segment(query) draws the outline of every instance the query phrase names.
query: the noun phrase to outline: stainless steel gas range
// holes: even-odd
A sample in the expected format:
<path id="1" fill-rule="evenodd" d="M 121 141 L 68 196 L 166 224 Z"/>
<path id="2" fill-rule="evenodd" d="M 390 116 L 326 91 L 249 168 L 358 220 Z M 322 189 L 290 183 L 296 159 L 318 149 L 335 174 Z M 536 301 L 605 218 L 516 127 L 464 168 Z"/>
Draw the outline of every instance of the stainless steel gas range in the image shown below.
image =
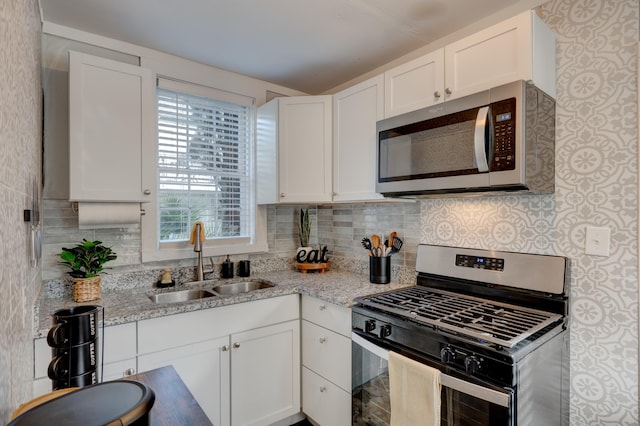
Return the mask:
<path id="1" fill-rule="evenodd" d="M 426 245 L 419 245 L 417 255 L 417 286 L 356 299 L 352 316 L 353 364 L 353 425 L 390 425 L 388 353 L 392 351 L 440 371 L 441 395 L 441 425 L 511 425 L 568 425 L 569 338 L 567 323 L 569 314 L 568 259 L 562 257 Z"/>

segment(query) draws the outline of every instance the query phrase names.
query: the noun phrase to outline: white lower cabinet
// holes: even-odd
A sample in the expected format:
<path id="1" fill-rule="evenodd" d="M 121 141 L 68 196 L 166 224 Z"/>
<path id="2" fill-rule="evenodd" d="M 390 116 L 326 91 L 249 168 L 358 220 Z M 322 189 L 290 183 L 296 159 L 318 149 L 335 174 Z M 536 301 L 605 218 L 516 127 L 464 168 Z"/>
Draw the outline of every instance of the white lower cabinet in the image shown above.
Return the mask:
<path id="1" fill-rule="evenodd" d="M 306 296 L 302 296 L 302 362 L 303 366 L 302 379 L 302 402 L 303 412 L 320 426 L 339 426 L 351 424 L 351 313 L 350 309 Z"/>
<path id="2" fill-rule="evenodd" d="M 285 296 L 191 312 L 142 321 L 138 323 L 138 366 L 140 372 L 172 364 L 213 424 L 221 426 L 269 425 L 300 412 L 300 348 L 299 295 Z"/>
<path id="3" fill-rule="evenodd" d="M 231 424 L 235 426 L 244 425 L 267 425 L 300 412 L 300 331 L 299 320 L 283 323 L 231 335 Z"/>
<path id="4" fill-rule="evenodd" d="M 351 393 L 347 392 L 309 369 L 303 366 L 302 376 L 303 410 L 313 421 L 322 426 L 346 426 L 351 425 Z"/>
<path id="5" fill-rule="evenodd" d="M 146 371 L 165 366 L 172 365 L 212 423 L 217 425 L 228 424 L 229 415 L 228 411 L 229 401 L 229 368 L 230 362 L 229 351 L 223 351 L 223 347 L 228 346 L 229 337 L 209 340 L 140 356 L 138 360 L 139 371 Z M 226 418 L 227 423 L 222 420 Z"/>

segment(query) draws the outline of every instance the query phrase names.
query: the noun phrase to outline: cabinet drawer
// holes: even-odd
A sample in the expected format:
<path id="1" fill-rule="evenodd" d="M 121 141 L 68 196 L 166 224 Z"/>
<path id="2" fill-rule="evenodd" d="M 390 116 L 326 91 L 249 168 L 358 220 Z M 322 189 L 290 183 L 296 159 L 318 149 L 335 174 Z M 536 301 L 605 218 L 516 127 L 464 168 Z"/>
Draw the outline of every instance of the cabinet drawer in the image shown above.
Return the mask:
<path id="1" fill-rule="evenodd" d="M 321 426 L 330 426 L 351 425 L 351 394 L 339 388 L 308 369 L 303 367 L 302 371 L 303 379 L 302 391 L 303 395 L 303 412 Z"/>
<path id="2" fill-rule="evenodd" d="M 302 364 L 347 391 L 351 389 L 351 340 L 346 337 L 330 331 L 307 321 L 302 321 Z"/>
<path id="3" fill-rule="evenodd" d="M 341 334 L 349 337 L 351 333 L 351 309 L 340 306 L 318 299 L 307 296 L 302 296 L 302 317 L 306 320 Z"/>

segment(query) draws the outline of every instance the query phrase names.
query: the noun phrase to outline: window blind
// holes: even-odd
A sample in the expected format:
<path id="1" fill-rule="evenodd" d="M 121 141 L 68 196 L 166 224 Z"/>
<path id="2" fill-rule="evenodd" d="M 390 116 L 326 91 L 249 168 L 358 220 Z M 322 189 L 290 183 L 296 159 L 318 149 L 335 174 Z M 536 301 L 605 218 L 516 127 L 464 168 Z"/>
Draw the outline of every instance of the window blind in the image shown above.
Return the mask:
<path id="1" fill-rule="evenodd" d="M 161 243 L 189 240 L 191 229 L 196 220 L 204 222 L 206 239 L 227 238 L 249 238 L 251 233 L 250 221 L 252 213 L 250 206 L 251 182 L 251 106 L 244 105 L 161 87 L 157 88 L 158 109 L 158 182 L 159 234 Z"/>

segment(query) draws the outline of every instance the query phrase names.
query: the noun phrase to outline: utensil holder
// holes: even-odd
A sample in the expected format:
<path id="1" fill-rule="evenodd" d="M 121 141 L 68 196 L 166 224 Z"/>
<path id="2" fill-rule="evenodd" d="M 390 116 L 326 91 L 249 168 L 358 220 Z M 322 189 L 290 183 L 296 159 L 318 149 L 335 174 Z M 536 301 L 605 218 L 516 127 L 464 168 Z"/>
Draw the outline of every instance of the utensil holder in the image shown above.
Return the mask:
<path id="1" fill-rule="evenodd" d="M 391 278 L 391 256 L 382 257 L 374 256 L 370 256 L 370 282 L 374 284 L 386 284 L 390 282 Z"/>

